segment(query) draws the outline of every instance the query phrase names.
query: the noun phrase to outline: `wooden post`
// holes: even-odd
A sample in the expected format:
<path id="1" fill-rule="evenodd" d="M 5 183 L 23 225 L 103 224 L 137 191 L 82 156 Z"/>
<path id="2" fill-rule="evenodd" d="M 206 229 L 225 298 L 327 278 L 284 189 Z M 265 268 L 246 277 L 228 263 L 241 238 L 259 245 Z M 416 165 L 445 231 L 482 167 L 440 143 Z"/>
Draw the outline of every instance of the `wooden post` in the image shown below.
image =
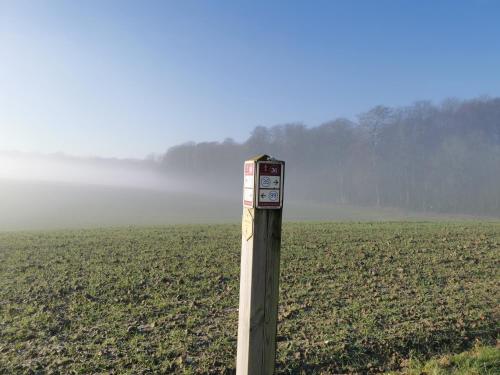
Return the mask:
<path id="1" fill-rule="evenodd" d="M 244 175 L 241 263 L 238 339 L 237 348 L 237 360 L 236 371 L 237 375 L 269 375 L 274 373 L 275 364 L 279 279 L 283 192 L 284 162 L 275 160 L 266 155 L 261 155 L 245 162 Z"/>

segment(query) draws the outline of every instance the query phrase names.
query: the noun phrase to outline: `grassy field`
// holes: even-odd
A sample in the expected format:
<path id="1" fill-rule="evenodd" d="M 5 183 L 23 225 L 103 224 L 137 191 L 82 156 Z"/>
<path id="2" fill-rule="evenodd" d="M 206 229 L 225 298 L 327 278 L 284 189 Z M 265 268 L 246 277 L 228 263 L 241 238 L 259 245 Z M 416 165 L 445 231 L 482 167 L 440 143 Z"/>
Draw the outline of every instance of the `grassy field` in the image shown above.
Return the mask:
<path id="1" fill-rule="evenodd" d="M 430 375 L 496 375 L 500 373 L 500 351 L 498 347 L 483 346 L 478 343 L 471 350 L 457 354 L 446 355 L 423 362 L 417 359 L 412 359 L 408 360 L 404 370 L 398 374 L 419 375 L 425 374 Z"/>
<path id="2" fill-rule="evenodd" d="M 239 272 L 240 228 L 236 225 L 192 225 L 159 227 L 0 233 L 0 374 L 72 374 L 233 373 L 235 364 Z M 485 345 L 494 345 L 499 333 L 499 286 L 500 223 L 309 223 L 285 224 L 283 236 L 277 363 L 278 373 L 375 373 L 406 368 L 410 357 L 414 362 L 471 349 L 479 341 Z"/>

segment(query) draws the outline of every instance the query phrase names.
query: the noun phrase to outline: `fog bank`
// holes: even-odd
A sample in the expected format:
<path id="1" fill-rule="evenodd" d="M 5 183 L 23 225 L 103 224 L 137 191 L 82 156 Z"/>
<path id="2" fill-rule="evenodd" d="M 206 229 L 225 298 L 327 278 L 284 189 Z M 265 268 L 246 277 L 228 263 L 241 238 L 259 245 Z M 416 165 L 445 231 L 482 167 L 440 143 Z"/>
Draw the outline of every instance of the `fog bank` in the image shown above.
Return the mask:
<path id="1" fill-rule="evenodd" d="M 284 213 L 287 220 L 374 220 L 440 217 L 500 217 L 500 98 L 480 98 L 467 101 L 448 100 L 438 105 L 427 102 L 419 102 L 407 107 L 392 108 L 379 106 L 361 114 L 356 122 L 343 119 L 336 119 L 315 127 L 295 123 L 268 127 L 257 126 L 248 139 L 240 144 L 229 139 L 222 142 L 187 143 L 173 147 L 157 157 L 144 160 L 76 157 L 60 154 L 45 155 L 15 152 L 0 152 L 0 230 L 10 229 L 112 225 L 240 221 L 242 190 L 242 168 L 244 160 L 257 154 L 265 153 L 286 161 Z"/>
<path id="2" fill-rule="evenodd" d="M 0 179 L 17 181 L 62 183 L 80 185 L 95 185 L 165 191 L 175 191 L 187 188 L 183 183 L 164 172 L 160 172 L 154 162 L 146 160 L 78 157 L 61 154 L 53 154 L 49 155 L 30 153 L 0 151 Z"/>

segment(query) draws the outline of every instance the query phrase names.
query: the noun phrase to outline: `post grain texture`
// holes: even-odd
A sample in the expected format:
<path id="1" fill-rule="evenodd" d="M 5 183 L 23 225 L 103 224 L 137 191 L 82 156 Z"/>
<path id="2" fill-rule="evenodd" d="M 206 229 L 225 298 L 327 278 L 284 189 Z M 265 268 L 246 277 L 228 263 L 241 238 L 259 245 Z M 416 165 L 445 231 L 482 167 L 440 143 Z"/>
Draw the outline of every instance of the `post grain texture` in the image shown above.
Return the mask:
<path id="1" fill-rule="evenodd" d="M 238 336 L 237 361 L 237 375 L 265 375 L 274 373 L 275 363 L 279 284 L 282 209 L 266 209 L 244 208 L 244 226 L 252 225 L 252 228 L 247 228 L 242 231 L 241 268 Z M 245 220 L 245 216 L 254 220 Z"/>

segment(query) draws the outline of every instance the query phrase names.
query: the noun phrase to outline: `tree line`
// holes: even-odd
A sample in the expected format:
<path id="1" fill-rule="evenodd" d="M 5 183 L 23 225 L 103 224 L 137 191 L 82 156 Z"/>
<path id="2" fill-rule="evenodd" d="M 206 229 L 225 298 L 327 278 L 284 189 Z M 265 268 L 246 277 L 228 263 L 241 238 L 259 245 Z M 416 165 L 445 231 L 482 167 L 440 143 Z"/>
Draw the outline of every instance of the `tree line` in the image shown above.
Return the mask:
<path id="1" fill-rule="evenodd" d="M 500 98 L 478 98 L 465 101 L 449 99 L 438 105 L 423 100 L 410 106 L 393 108 L 380 105 L 358 116 L 356 121 L 340 118 L 315 127 L 308 127 L 300 123 L 295 123 L 268 127 L 258 126 L 242 144 L 229 139 L 220 142 L 187 143 L 170 148 L 156 160 L 160 170 L 194 181 L 202 189 L 239 195 L 242 182 L 242 165 L 244 160 L 256 154 L 266 153 L 286 161 L 286 195 L 288 199 L 371 206 L 388 206 L 426 212 L 466 213 L 500 215 Z"/>

